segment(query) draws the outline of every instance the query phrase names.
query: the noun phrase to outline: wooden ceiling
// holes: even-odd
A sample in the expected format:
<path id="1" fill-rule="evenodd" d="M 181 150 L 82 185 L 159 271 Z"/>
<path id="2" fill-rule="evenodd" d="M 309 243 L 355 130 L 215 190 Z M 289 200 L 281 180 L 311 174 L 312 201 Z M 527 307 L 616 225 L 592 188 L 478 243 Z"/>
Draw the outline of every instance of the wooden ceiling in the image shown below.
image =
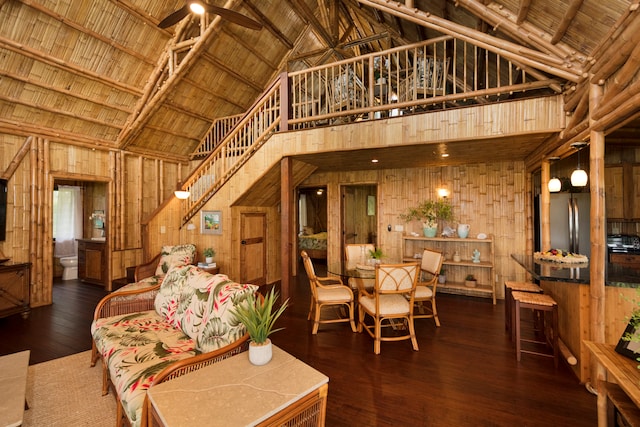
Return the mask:
<path id="1" fill-rule="evenodd" d="M 67 143 L 127 150 L 154 156 L 187 159 L 216 118 L 243 113 L 282 70 L 296 70 L 451 33 L 464 34 L 479 44 L 517 43 L 530 56 L 537 52 L 557 58 L 558 68 L 577 70 L 581 78 L 564 81 L 568 117 L 586 118 L 584 95 L 593 76 L 607 78 L 637 53 L 630 48 L 619 48 L 618 40 L 637 46 L 640 22 L 637 18 L 639 0 L 408 0 L 402 3 L 377 0 L 207 0 L 213 5 L 231 9 L 263 24 L 262 30 L 251 30 L 211 14 L 205 21 L 191 15 L 171 28 L 161 29 L 156 25 L 168 15 L 184 6 L 184 0 L 95 0 L 90 2 L 37 0 L 0 0 L 0 141 L 37 135 Z M 492 141 L 487 144 L 513 144 L 504 152 L 522 159 L 544 150 L 553 134 L 526 141 Z M 622 143 L 638 141 L 639 127 L 633 124 L 635 112 L 629 112 L 618 120 L 625 125 L 610 137 Z M 430 155 L 410 156 L 401 150 L 395 153 L 362 153 L 361 164 L 365 169 L 372 154 L 402 161 Z M 475 161 L 496 158 L 492 150 L 481 150 Z M 305 160 L 322 168 L 323 159 Z M 464 152 L 464 143 L 450 148 Z M 554 71 L 540 70 L 541 78 Z"/>

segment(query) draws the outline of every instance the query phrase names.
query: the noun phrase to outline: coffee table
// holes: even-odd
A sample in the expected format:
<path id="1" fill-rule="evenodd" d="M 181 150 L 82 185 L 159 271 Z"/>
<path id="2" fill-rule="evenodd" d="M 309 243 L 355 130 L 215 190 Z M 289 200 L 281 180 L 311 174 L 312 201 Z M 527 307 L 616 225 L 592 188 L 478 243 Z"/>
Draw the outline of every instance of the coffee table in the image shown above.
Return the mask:
<path id="1" fill-rule="evenodd" d="M 250 363 L 245 352 L 150 388 L 147 393 L 150 425 L 168 427 L 192 426 L 225 427 L 239 426 L 298 425 L 324 425 L 328 384 L 328 377 L 277 347 L 273 345 L 273 358 L 267 365 L 255 366 Z"/>
<path id="2" fill-rule="evenodd" d="M 24 351 L 0 357 L 0 379 L 3 385 L 0 388 L 0 425 L 10 427 L 22 425 L 26 402 L 25 397 L 30 350 Z"/>

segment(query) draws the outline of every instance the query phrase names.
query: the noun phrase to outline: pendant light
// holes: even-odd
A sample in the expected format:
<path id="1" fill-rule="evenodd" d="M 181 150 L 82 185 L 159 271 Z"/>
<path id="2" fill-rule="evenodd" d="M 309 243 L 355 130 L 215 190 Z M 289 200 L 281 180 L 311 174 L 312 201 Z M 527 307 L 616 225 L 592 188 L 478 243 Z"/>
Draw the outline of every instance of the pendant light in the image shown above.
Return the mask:
<path id="1" fill-rule="evenodd" d="M 181 181 L 178 181 L 176 189 L 174 192 L 174 194 L 178 199 L 183 200 L 188 199 L 190 195 L 190 191 L 186 190 L 182 190 L 182 185 Z"/>
<path id="2" fill-rule="evenodd" d="M 548 183 L 548 188 L 549 192 L 553 193 L 561 191 L 562 185 L 562 184 L 559 178 L 554 174 L 553 178 L 550 179 Z M 560 159 L 560 157 L 554 156 L 555 157 L 550 157 L 547 159 L 551 162 L 555 162 Z"/>
<path id="3" fill-rule="evenodd" d="M 588 144 L 585 142 L 575 142 L 570 145 L 578 151 L 578 164 L 577 168 L 573 172 L 571 176 L 571 182 L 572 186 L 577 187 L 583 187 L 587 185 L 588 180 L 588 176 L 586 172 L 580 167 L 580 150 Z"/>

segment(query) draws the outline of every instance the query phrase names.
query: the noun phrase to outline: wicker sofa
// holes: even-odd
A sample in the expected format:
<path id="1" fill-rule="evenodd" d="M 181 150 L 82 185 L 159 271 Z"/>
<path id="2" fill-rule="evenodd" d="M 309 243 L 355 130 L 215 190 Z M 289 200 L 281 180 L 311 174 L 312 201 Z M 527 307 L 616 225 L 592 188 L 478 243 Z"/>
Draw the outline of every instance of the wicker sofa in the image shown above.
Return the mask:
<path id="1" fill-rule="evenodd" d="M 146 391 L 152 386 L 239 353 L 248 349 L 248 336 L 244 327 L 234 316 L 230 309 L 244 301 L 249 294 L 257 292 L 258 286 L 234 283 L 224 274 L 212 275 L 192 265 L 172 267 L 163 278 L 162 283 L 154 286 L 115 292 L 103 298 L 96 308 L 91 328 L 93 340 L 91 365 L 95 366 L 98 359 L 102 359 L 103 373 L 103 395 L 108 393 L 110 385 L 115 392 L 117 400 L 117 426 L 126 421 L 133 426 L 147 426 Z"/>

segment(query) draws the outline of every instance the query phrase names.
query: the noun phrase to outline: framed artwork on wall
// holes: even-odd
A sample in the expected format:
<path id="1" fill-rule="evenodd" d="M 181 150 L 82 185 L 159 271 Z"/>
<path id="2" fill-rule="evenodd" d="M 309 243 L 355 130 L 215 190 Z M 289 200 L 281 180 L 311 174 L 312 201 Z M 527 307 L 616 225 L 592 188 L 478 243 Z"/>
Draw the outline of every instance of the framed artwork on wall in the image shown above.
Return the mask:
<path id="1" fill-rule="evenodd" d="M 201 234 L 222 234 L 222 218 L 221 211 L 207 211 L 203 210 L 201 213 Z"/>

